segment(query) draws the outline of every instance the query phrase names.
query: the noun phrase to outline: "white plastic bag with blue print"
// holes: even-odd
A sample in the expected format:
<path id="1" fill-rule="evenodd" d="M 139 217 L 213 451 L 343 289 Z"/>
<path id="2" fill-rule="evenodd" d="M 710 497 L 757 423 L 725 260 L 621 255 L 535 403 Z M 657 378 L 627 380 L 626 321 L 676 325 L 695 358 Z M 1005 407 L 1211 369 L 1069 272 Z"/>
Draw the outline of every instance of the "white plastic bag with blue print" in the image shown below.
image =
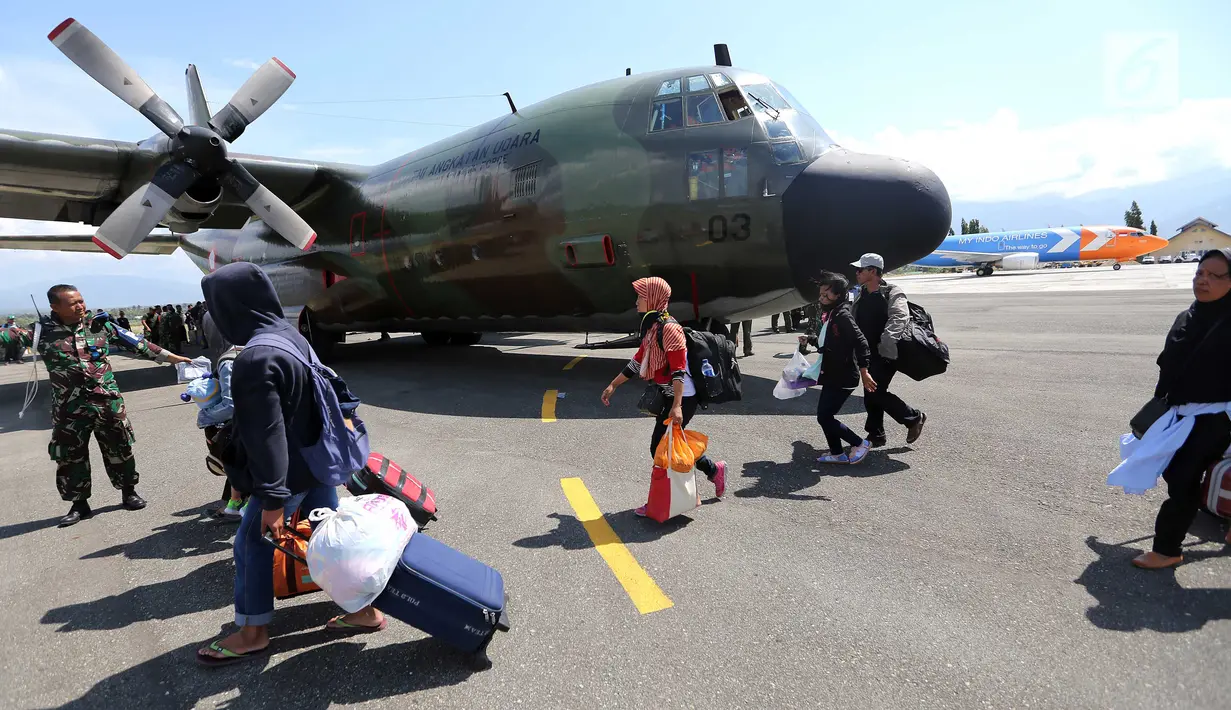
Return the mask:
<path id="1" fill-rule="evenodd" d="M 781 400 L 789 400 L 804 395 L 808 387 L 815 384 L 815 380 L 810 382 L 801 378 L 803 374 L 811 365 L 806 358 L 796 350 L 792 356 L 790 363 L 785 367 L 780 378 L 773 391 L 774 397 Z"/>
<path id="2" fill-rule="evenodd" d="M 325 508 L 313 510 L 308 517 L 315 525 L 308 547 L 306 559 L 311 577 L 332 600 L 347 612 L 353 613 L 371 604 L 384 589 L 417 527 L 404 503 L 390 496 L 372 494 L 341 499 L 336 510 Z"/>

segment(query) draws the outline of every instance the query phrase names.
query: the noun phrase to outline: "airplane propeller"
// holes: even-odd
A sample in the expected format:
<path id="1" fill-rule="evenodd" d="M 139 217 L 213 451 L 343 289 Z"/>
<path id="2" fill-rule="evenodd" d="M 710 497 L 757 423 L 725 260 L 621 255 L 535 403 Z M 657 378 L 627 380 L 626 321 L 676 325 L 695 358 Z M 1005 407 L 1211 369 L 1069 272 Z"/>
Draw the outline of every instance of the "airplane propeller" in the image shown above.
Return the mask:
<path id="1" fill-rule="evenodd" d="M 101 85 L 143 115 L 170 139 L 165 151 L 174 158 L 157 169 L 151 181 L 136 190 L 102 223 L 93 241 L 118 259 L 132 252 L 165 217 L 177 200 L 196 183 L 209 180 L 238 196 L 260 218 L 285 239 L 301 249 L 309 249 L 317 237 L 314 230 L 293 209 L 266 188 L 238 162 L 228 157 L 227 146 L 284 94 L 295 79 L 294 73 L 275 57 L 263 64 L 240 88 L 226 105 L 211 117 L 195 65 L 189 65 L 186 78 L 191 123 L 186 125 L 180 115 L 148 86 L 132 68 L 82 24 L 69 17 L 47 36 L 54 46 Z"/>

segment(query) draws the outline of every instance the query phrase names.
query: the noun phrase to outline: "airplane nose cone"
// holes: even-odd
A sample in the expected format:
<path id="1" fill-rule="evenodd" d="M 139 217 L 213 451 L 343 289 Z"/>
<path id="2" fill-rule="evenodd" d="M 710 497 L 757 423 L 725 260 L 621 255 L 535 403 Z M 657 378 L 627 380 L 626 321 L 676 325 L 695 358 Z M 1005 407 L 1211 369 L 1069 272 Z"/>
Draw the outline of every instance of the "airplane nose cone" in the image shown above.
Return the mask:
<path id="1" fill-rule="evenodd" d="M 796 287 L 807 299 L 815 299 L 817 288 L 812 281 L 822 269 L 852 275 L 850 263 L 869 251 L 884 257 L 886 271 L 906 265 L 934 251 L 946 237 L 951 224 L 951 202 L 945 186 L 933 172 L 922 165 L 894 157 L 859 153 L 837 148 L 819 157 L 800 173 L 783 194 L 783 228 L 786 251 Z"/>
<path id="2" fill-rule="evenodd" d="M 1143 253 L 1151 253 L 1160 249 L 1161 249 L 1169 244 L 1168 240 L 1160 236 L 1152 235 L 1147 235 L 1147 251 Z"/>

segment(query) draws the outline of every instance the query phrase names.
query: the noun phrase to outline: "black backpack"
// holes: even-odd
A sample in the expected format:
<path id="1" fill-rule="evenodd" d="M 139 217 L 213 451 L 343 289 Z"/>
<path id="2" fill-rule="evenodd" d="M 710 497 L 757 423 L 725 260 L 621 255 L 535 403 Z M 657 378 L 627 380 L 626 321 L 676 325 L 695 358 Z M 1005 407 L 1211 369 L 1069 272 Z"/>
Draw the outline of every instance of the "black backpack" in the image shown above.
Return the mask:
<path id="1" fill-rule="evenodd" d="M 723 335 L 684 327 L 688 367 L 695 386 L 697 401 L 704 406 L 742 400 L 742 377 L 736 359 L 736 346 Z M 661 327 L 658 333 L 658 346 L 663 347 Z"/>
<path id="2" fill-rule="evenodd" d="M 949 347 L 935 334 L 933 320 L 926 310 L 915 302 L 908 302 L 910 321 L 906 333 L 898 343 L 898 351 L 897 370 L 917 381 L 923 380 L 946 371 L 950 360 Z"/>

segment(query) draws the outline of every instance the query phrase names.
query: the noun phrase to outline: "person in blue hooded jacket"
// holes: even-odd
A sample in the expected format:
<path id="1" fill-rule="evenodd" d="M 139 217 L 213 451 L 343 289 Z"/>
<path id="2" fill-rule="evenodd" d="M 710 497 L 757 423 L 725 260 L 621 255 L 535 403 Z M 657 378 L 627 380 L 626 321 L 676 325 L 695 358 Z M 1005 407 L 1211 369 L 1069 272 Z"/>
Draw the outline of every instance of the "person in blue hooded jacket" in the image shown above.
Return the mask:
<path id="1" fill-rule="evenodd" d="M 268 626 L 273 616 L 273 547 L 261 539 L 267 530 L 276 536 L 296 510 L 304 517 L 312 510 L 323 507 L 337 509 L 337 488 L 320 484 L 299 452 L 300 442 L 314 442 L 320 435 L 320 422 L 315 410 L 311 372 L 295 358 L 276 348 L 261 344 L 246 346 L 252 337 L 270 332 L 291 341 L 310 359 L 311 346 L 286 319 L 269 277 L 254 264 L 238 262 L 223 266 L 201 280 L 210 318 L 227 342 L 244 347 L 234 361 L 231 378 L 235 456 L 227 476 L 235 487 L 251 495 L 234 541 L 235 577 L 235 623 L 240 630 L 197 651 L 197 661 L 206 666 L 224 665 L 266 654 L 270 641 Z M 325 625 L 328 629 L 342 631 L 380 631 L 388 623 L 380 612 L 370 607 L 354 613 L 336 616 Z"/>

